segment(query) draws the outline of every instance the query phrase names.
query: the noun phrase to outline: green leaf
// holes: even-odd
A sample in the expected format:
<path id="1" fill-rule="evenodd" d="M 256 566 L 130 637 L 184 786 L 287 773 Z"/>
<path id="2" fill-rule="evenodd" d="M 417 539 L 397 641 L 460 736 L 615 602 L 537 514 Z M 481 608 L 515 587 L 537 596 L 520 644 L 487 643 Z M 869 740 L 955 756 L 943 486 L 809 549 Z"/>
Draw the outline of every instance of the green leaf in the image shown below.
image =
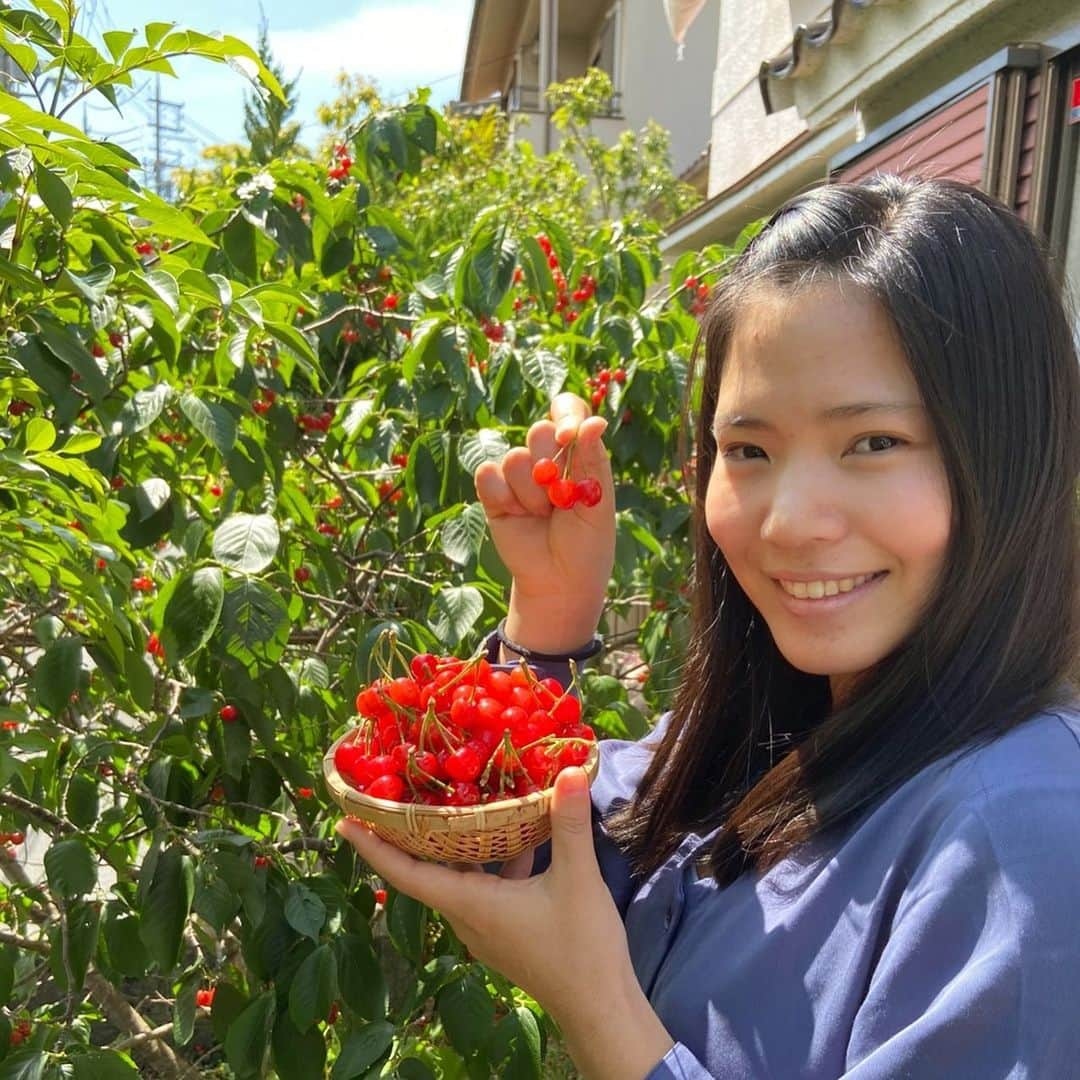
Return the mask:
<path id="1" fill-rule="evenodd" d="M 324 1075 L 326 1052 L 326 1040 L 318 1028 L 314 1027 L 302 1033 L 292 1021 L 288 1011 L 281 1011 L 275 1020 L 272 1041 L 274 1068 L 280 1080 L 310 1080 Z"/>
<path id="2" fill-rule="evenodd" d="M 273 990 L 267 990 L 248 1004 L 230 1026 L 225 1041 L 225 1053 L 229 1064 L 241 1080 L 262 1074 L 265 1055 L 270 1038 L 275 1008 L 275 995 Z"/>
<path id="3" fill-rule="evenodd" d="M 48 938 L 51 948 L 48 964 L 59 989 L 79 992 L 82 988 L 89 964 L 97 949 L 100 924 L 100 910 L 97 905 L 79 901 L 69 901 L 65 914 L 67 934 L 65 958 L 65 943 L 60 924 L 49 927 Z"/>
<path id="4" fill-rule="evenodd" d="M 568 370 L 565 361 L 553 352 L 541 348 L 525 352 L 521 357 L 521 368 L 527 382 L 551 399 L 561 392 L 567 378 Z"/>
<path id="5" fill-rule="evenodd" d="M 39 339 L 56 358 L 80 376 L 79 386 L 96 402 L 101 400 L 109 390 L 109 383 L 95 359 L 69 328 L 40 314 L 38 318 L 40 328 Z"/>
<path id="6" fill-rule="evenodd" d="M 92 268 L 80 274 L 76 274 L 68 268 L 63 269 L 59 285 L 62 289 L 80 296 L 90 304 L 101 304 L 106 298 L 109 288 L 115 277 L 115 267 L 109 264 L 104 264 Z"/>
<path id="7" fill-rule="evenodd" d="M 282 595 L 267 583 L 256 579 L 244 577 L 229 582 L 225 596 L 221 622 L 223 639 L 226 650 L 247 666 L 256 661 L 275 663 L 284 652 L 290 625 L 288 605 Z"/>
<path id="8" fill-rule="evenodd" d="M 235 1020 L 247 1006 L 248 1000 L 232 983 L 220 982 L 216 986 L 215 993 L 211 1009 L 211 1024 L 215 1038 L 221 1043 L 225 1041 Z"/>
<path id="9" fill-rule="evenodd" d="M 429 616 L 432 629 L 441 641 L 451 648 L 457 645 L 473 627 L 483 610 L 483 596 L 474 586 L 447 586 L 442 588 L 435 594 Z"/>
<path id="10" fill-rule="evenodd" d="M 387 1053 L 394 1039 L 395 1031 L 393 1025 L 385 1021 L 375 1021 L 362 1026 L 352 1033 L 345 1041 L 331 1073 L 331 1080 L 350 1080 L 360 1077 Z"/>
<path id="11" fill-rule="evenodd" d="M 481 1049 L 490 1036 L 495 1017 L 495 1004 L 482 981 L 470 974 L 449 983 L 440 990 L 436 998 L 437 1009 L 450 1043 L 466 1057 L 470 1057 Z"/>
<path id="12" fill-rule="evenodd" d="M 294 881 L 289 884 L 284 911 L 287 922 L 297 932 L 318 942 L 320 932 L 326 919 L 326 908 L 322 899 L 313 891 L 301 883 Z"/>
<path id="13" fill-rule="evenodd" d="M 219 567 L 203 567 L 183 576 L 171 593 L 163 615 L 161 638 L 166 658 L 171 662 L 183 659 L 205 646 L 215 630 L 222 610 L 224 598 L 224 579 Z"/>
<path id="14" fill-rule="evenodd" d="M 61 712 L 70 704 L 70 697 L 78 689 L 82 668 L 83 646 L 81 639 L 69 636 L 57 639 L 47 650 L 34 669 L 33 682 L 39 705 L 55 715 Z"/>
<path id="15" fill-rule="evenodd" d="M 122 901 L 110 900 L 106 905 L 103 921 L 102 932 L 110 966 L 120 974 L 135 978 L 143 977 L 151 960 L 140 935 L 140 920 L 138 914 L 130 909 Z"/>
<path id="16" fill-rule="evenodd" d="M 338 955 L 337 969 L 340 993 L 347 1005 L 365 1019 L 376 1020 L 385 1018 L 389 1005 L 388 990 L 382 968 L 375 953 L 370 936 L 365 937 L 359 934 L 344 934 L 336 936 L 333 943 Z"/>
<path id="17" fill-rule="evenodd" d="M 135 30 L 113 30 L 102 33 L 102 37 L 113 59 L 118 61 L 130 45 L 135 35 Z"/>
<path id="18" fill-rule="evenodd" d="M 203 978 L 201 970 L 195 968 L 187 972 L 181 980 L 178 986 L 174 986 L 173 1019 L 172 1039 L 177 1046 L 184 1046 L 190 1041 L 193 1035 L 196 1016 L 196 995 Z"/>
<path id="19" fill-rule="evenodd" d="M 258 573 L 265 569 L 275 558 L 280 541 L 280 535 L 276 521 L 271 515 L 265 514 L 256 515 L 241 513 L 230 516 L 216 529 L 213 541 L 213 551 L 215 559 L 232 569 L 251 574 Z"/>
<path id="20" fill-rule="evenodd" d="M 447 520 L 441 527 L 439 537 L 443 552 L 454 562 L 463 566 L 467 564 L 478 555 L 487 530 L 487 520 L 482 504 L 473 503 L 465 506 L 458 515 Z"/>
<path id="21" fill-rule="evenodd" d="M 237 433 L 236 421 L 226 409 L 215 403 L 204 402 L 189 391 L 180 397 L 180 407 L 195 428 L 223 455 L 227 454 L 233 447 L 236 441 Z"/>
<path id="22" fill-rule="evenodd" d="M 305 1032 L 317 1021 L 325 1020 L 337 993 L 336 963 L 334 953 L 329 944 L 322 944 L 305 959 L 293 977 L 289 990 L 288 1010 L 291 1020 L 299 1031 Z"/>
<path id="23" fill-rule="evenodd" d="M 486 1049 L 486 1055 L 492 1066 L 501 1066 L 497 1071 L 497 1075 L 504 1080 L 542 1080 L 540 1052 L 540 1032 L 535 1016 L 526 1006 L 518 1006 L 500 1021 L 492 1033 Z"/>
<path id="24" fill-rule="evenodd" d="M 38 193 L 46 207 L 62 228 L 67 228 L 71 220 L 73 203 L 71 191 L 60 174 L 37 161 L 35 168 L 35 179 Z"/>
<path id="25" fill-rule="evenodd" d="M 103 440 L 97 432 L 76 432 L 71 435 L 59 449 L 59 453 L 69 455 L 81 455 L 86 454 L 100 446 Z"/>
<path id="26" fill-rule="evenodd" d="M 387 914 L 387 930 L 394 946 L 401 954 L 415 964 L 419 963 L 422 955 L 424 935 L 427 918 L 427 908 L 417 900 L 401 892 L 393 892 L 390 897 Z"/>
<path id="27" fill-rule="evenodd" d="M 184 928 L 189 914 L 194 893 L 194 873 L 191 858 L 177 846 L 171 846 L 162 853 L 158 859 L 141 908 L 140 936 L 162 973 L 171 972 L 178 960 Z"/>
<path id="28" fill-rule="evenodd" d="M 160 415 L 172 394 L 172 389 L 167 383 L 159 383 L 149 388 L 135 392 L 122 408 L 119 414 L 110 426 L 109 433 L 114 436 L 128 436 L 149 427 Z"/>
<path id="29" fill-rule="evenodd" d="M 84 1051 L 71 1054 L 72 1072 L 72 1080 L 137 1080 L 140 1074 L 128 1057 L 117 1052 L 93 1048 L 89 1048 Z"/>
<path id="30" fill-rule="evenodd" d="M 15 967 L 18 956 L 17 950 L 12 946 L 3 946 L 0 950 L 0 1006 L 8 1006 L 11 996 L 14 983 Z"/>
<path id="31" fill-rule="evenodd" d="M 53 842 L 45 853 L 44 864 L 50 886 L 54 893 L 65 898 L 71 898 L 91 892 L 96 884 L 97 877 L 94 859 L 85 843 L 77 836 Z"/>
<path id="32" fill-rule="evenodd" d="M 37 452 L 50 449 L 54 444 L 57 436 L 55 427 L 49 420 L 42 417 L 34 417 L 24 426 L 24 438 L 26 452 Z"/>
<path id="33" fill-rule="evenodd" d="M 79 773 L 72 776 L 68 784 L 65 803 L 68 818 L 75 825 L 84 829 L 91 828 L 98 818 L 98 783 L 89 776 Z"/>
<path id="34" fill-rule="evenodd" d="M 471 474 L 475 474 L 477 468 L 486 461 L 500 463 L 510 448 L 510 444 L 501 431 L 495 428 L 483 428 L 461 438 L 458 451 L 460 462 Z"/>
<path id="35" fill-rule="evenodd" d="M 47 1055 L 43 1051 L 33 1050 L 23 1050 L 10 1055 L 0 1063 L 0 1080 L 42 1080 L 47 1059 Z"/>

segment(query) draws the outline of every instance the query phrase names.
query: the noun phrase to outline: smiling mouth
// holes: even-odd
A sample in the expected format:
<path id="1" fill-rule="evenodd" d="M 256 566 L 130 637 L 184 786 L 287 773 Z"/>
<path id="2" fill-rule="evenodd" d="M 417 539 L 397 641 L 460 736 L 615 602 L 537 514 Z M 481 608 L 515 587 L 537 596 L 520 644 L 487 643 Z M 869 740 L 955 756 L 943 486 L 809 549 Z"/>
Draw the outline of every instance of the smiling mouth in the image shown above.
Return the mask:
<path id="1" fill-rule="evenodd" d="M 852 592 L 861 586 L 884 576 L 888 571 L 880 571 L 870 574 L 866 574 L 848 578 L 802 582 L 788 581 L 781 579 L 776 579 L 781 588 L 790 596 L 800 599 L 817 600 Z"/>

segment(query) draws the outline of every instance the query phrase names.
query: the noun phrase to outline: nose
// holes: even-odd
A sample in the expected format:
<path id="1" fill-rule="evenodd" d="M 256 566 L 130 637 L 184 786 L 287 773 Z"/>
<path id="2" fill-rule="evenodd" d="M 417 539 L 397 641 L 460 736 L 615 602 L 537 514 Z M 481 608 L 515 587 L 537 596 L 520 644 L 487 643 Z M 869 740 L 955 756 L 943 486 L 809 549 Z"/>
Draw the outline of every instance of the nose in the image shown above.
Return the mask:
<path id="1" fill-rule="evenodd" d="M 848 512 L 845 506 L 843 489 L 837 478 L 828 471 L 812 465 L 801 466 L 793 464 L 777 471 L 761 526 L 761 539 L 780 547 L 796 548 L 811 543 L 835 542 L 843 538 L 848 530 Z"/>

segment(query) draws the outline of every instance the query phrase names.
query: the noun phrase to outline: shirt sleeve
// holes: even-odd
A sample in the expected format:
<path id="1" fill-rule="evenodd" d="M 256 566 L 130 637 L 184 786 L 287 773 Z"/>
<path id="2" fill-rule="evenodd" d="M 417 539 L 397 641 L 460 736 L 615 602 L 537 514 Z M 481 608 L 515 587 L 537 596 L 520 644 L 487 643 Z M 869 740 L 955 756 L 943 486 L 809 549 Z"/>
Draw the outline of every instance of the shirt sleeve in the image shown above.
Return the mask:
<path id="1" fill-rule="evenodd" d="M 1074 1075 L 1080 1055 L 1080 1031 L 1075 1010 L 1075 989 L 1080 977 L 1080 938 L 1075 929 L 1076 899 L 1080 894 L 1080 855 L 1072 839 L 1080 822 L 1080 801 L 1074 785 L 988 792 L 951 812 L 901 895 L 889 931 L 852 1026 L 844 1076 L 848 1080 L 883 1080 L 900 1076 L 916 1078 L 1052 1077 Z"/>

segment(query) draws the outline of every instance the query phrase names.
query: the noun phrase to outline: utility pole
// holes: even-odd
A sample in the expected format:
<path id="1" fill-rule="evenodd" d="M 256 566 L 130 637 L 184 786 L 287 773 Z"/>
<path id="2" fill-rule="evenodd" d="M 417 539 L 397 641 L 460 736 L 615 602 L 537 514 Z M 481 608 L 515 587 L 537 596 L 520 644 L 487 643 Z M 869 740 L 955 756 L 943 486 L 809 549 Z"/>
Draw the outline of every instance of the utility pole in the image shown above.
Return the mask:
<path id="1" fill-rule="evenodd" d="M 159 73 L 155 77 L 154 95 L 151 100 L 153 132 L 153 159 L 150 167 L 146 171 L 151 178 L 155 192 L 164 198 L 171 199 L 174 193 L 169 171 L 182 165 L 181 144 L 193 141 L 186 133 L 183 117 L 183 103 L 163 99 L 161 92 L 161 77 Z"/>

